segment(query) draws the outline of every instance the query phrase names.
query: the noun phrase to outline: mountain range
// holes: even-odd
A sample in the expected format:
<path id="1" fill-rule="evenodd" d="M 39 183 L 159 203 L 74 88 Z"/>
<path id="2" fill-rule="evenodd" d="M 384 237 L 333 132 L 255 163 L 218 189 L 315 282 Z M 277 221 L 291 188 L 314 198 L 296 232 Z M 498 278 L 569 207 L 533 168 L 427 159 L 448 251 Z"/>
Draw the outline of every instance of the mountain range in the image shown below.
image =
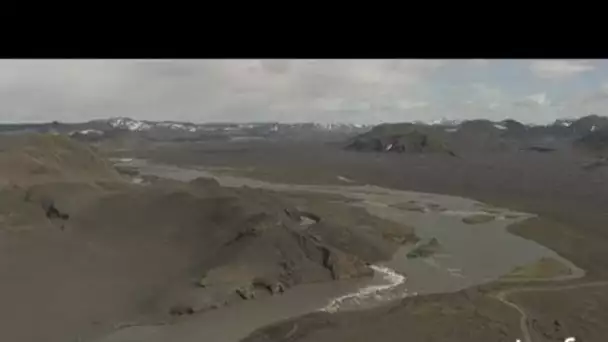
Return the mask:
<path id="1" fill-rule="evenodd" d="M 267 122 L 251 123 L 210 123 L 196 124 L 187 122 L 138 120 L 126 117 L 117 117 L 109 119 L 96 120 L 80 123 L 62 123 L 58 122 L 29 124 L 0 124 L 0 132 L 7 133 L 18 133 L 27 132 L 67 134 L 80 139 L 94 141 L 131 133 L 140 137 L 152 140 L 202 140 L 215 139 L 238 140 L 269 138 L 283 138 L 300 139 L 313 138 L 325 134 L 357 134 L 369 130 L 370 126 L 355 124 L 286 123 Z"/>
<path id="2" fill-rule="evenodd" d="M 545 152 L 575 148 L 601 154 L 608 149 L 608 117 L 591 114 L 577 119 L 559 119 L 548 125 L 529 125 L 510 119 L 499 121 L 480 119 L 459 121 L 451 120 L 441 120 L 428 123 L 421 122 L 389 123 L 370 125 L 343 123 L 324 124 L 316 123 L 289 123 L 267 122 L 243 123 L 206 123 L 198 124 L 187 122 L 138 120 L 126 117 L 117 117 L 80 123 L 62 123 L 58 122 L 29 124 L 0 124 L 0 134 L 32 132 L 68 135 L 76 139 L 92 142 L 121 138 L 139 139 L 155 141 L 206 141 L 210 140 L 231 141 L 264 140 L 305 140 L 318 141 L 329 140 L 346 142 L 346 148 L 351 150 L 408 153 L 458 153 L 474 151 L 497 152 L 511 150 L 526 150 Z"/>
<path id="3" fill-rule="evenodd" d="M 345 148 L 358 151 L 366 151 L 408 153 L 447 153 L 453 155 L 474 152 L 494 152 L 522 150 L 527 150 L 539 152 L 550 152 L 558 150 L 570 150 L 574 149 L 595 153 L 603 153 L 608 150 L 608 117 L 589 115 L 576 119 L 561 119 L 547 125 L 527 125 L 514 120 L 492 121 L 484 119 L 467 120 L 462 122 L 414 123 L 381 124 L 362 134 L 355 136 L 347 144 Z"/>

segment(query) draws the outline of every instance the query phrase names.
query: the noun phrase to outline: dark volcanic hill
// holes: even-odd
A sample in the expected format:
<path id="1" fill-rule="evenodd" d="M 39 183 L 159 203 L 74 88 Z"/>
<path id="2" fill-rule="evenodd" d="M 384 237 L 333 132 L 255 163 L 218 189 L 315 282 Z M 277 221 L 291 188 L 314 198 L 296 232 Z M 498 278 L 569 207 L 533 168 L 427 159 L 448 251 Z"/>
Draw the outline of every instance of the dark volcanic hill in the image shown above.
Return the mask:
<path id="1" fill-rule="evenodd" d="M 496 153 L 511 151 L 526 151 L 546 153 L 557 151 L 571 150 L 572 147 L 578 147 L 588 151 L 599 152 L 605 149 L 606 143 L 606 130 L 608 130 L 608 118 L 596 115 L 588 115 L 575 120 L 560 120 L 548 125 L 526 125 L 520 122 L 510 119 L 497 122 L 483 119 L 469 120 L 459 123 L 443 124 L 420 124 L 406 123 L 384 124 L 375 127 L 368 132 L 359 135 L 347 142 L 346 148 L 352 150 L 363 151 L 414 153 L 452 153 L 458 155 L 464 155 L 477 152 Z"/>
<path id="2" fill-rule="evenodd" d="M 453 154 L 444 141 L 440 129 L 436 129 L 430 126 L 417 124 L 406 123 L 402 124 L 385 124 L 374 127 L 371 131 L 360 135 L 356 137 L 350 142 L 346 148 L 358 151 L 392 152 L 399 153 L 438 153 Z"/>
<path id="3" fill-rule="evenodd" d="M 498 151 L 502 151 L 508 148 L 505 143 L 504 135 L 507 130 L 505 126 L 491 121 L 478 119 L 465 121 L 458 125 L 452 133 L 451 131 L 447 138 L 451 143 L 459 154 L 467 153 L 471 151 L 486 150 L 494 152 Z"/>
<path id="4" fill-rule="evenodd" d="M 589 115 L 580 118 L 576 120 L 570 125 L 570 129 L 576 134 L 586 134 L 602 128 L 608 127 L 608 117 L 601 116 L 595 115 Z"/>

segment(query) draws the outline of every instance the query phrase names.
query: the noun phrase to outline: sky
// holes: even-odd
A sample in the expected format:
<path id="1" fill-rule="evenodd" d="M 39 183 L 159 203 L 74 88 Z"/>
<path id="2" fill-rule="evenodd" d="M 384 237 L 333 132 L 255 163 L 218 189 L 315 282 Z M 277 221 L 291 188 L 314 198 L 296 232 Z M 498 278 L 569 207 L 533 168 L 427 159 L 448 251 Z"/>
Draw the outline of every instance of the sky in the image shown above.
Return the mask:
<path id="1" fill-rule="evenodd" d="M 608 114 L 608 60 L 502 60 L 464 59 L 458 60 L 414 59 L 290 60 L 73 60 L 0 60 L 0 122 L 46 122 L 50 121 L 77 122 L 121 116 L 137 119 L 200 122 L 244 122 L 261 121 L 330 123 L 335 122 L 374 124 L 382 122 L 429 121 L 444 119 L 458 120 L 480 118 L 499 120 L 509 118 L 528 123 L 547 123 L 559 118 L 578 117 L 592 113 L 600 115 Z"/>

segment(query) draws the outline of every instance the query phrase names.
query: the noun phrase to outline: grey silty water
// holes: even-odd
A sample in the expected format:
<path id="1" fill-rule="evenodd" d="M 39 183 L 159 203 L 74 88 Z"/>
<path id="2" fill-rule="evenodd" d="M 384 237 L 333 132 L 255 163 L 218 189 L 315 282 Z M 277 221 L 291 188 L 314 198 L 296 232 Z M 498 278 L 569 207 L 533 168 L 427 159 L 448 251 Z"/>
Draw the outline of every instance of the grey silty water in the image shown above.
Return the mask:
<path id="1" fill-rule="evenodd" d="M 413 248 L 410 246 L 401 248 L 386 265 L 395 270 L 409 275 L 406 287 L 412 293 L 424 294 L 456 291 L 469 287 L 493 281 L 510 272 L 516 267 L 526 265 L 536 261 L 543 257 L 551 257 L 559 260 L 571 268 L 572 273 L 582 277 L 583 271 L 553 251 L 534 242 L 509 233 L 506 229 L 509 225 L 525 219 L 532 215 L 517 213 L 518 217 L 508 218 L 503 217 L 507 214 L 511 217 L 515 213 L 507 211 L 499 214 L 499 219 L 481 224 L 467 224 L 462 221 L 462 215 L 447 213 L 436 215 L 414 212 L 408 212 L 388 207 L 367 207 L 368 211 L 380 217 L 400 222 L 407 222 L 416 228 L 416 234 L 424 240 L 435 238 L 441 243 L 441 250 L 428 258 L 408 259 L 406 255 Z M 477 214 L 475 206 L 471 201 L 469 209 L 471 214 Z"/>
<path id="2" fill-rule="evenodd" d="M 492 281 L 510 272 L 516 267 L 525 265 L 544 257 L 552 257 L 561 261 L 571 267 L 573 274 L 580 276 L 585 272 L 553 251 L 537 243 L 509 233 L 506 228 L 510 225 L 533 216 L 502 209 L 497 214 L 498 220 L 476 224 L 465 224 L 461 218 L 468 215 L 483 213 L 480 209 L 483 203 L 462 197 L 388 189 L 375 186 L 355 186 L 278 184 L 244 177 L 217 175 L 203 169 L 188 169 L 167 165 L 150 164 L 142 160 L 133 160 L 130 165 L 139 167 L 142 172 L 179 180 L 187 181 L 200 177 L 212 177 L 218 180 L 222 186 L 263 188 L 277 191 L 297 191 L 336 194 L 356 200 L 353 204 L 364 208 L 371 214 L 385 219 L 413 226 L 418 236 L 423 239 L 435 238 L 440 242 L 442 251 L 428 258 L 416 259 L 407 259 L 406 254 L 414 247 L 408 246 L 401 247 L 390 261 L 383 264 L 409 276 L 405 285 L 410 293 L 428 293 L 457 291 L 464 288 Z M 392 207 L 392 205 L 411 201 L 422 203 L 436 203 L 448 210 L 422 213 Z"/>

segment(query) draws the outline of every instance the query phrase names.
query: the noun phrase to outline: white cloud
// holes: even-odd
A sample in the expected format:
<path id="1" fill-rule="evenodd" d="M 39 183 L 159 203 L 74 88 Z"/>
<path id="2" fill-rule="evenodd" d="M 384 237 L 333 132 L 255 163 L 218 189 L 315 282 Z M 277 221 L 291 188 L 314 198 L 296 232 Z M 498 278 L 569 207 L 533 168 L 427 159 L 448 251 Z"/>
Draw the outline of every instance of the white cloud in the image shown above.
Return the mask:
<path id="1" fill-rule="evenodd" d="M 593 109 L 608 108 L 608 83 L 574 98 L 565 91 L 573 84 L 566 77 L 605 67 L 600 61 L 528 61 L 460 60 L 455 62 L 443 60 L 0 60 L 0 121 L 79 121 L 121 115 L 153 120 L 166 119 L 200 122 L 209 121 L 347 121 L 373 122 L 382 121 L 427 120 L 446 116 L 460 119 L 477 117 L 498 118 L 509 116 L 520 119 L 535 120 L 557 115 L 555 103 L 565 103 L 570 115 Z M 534 76 L 565 80 L 558 85 L 564 89 L 554 89 L 556 82 L 539 88 Z M 510 67 L 511 63 L 534 71 L 505 76 L 502 67 Z M 547 94 L 561 93 L 566 93 L 568 98 L 549 98 Z M 586 79 L 575 78 L 578 84 Z M 523 91 L 518 97 L 512 96 Z"/>
<path id="2" fill-rule="evenodd" d="M 505 97 L 504 91 L 498 87 L 484 83 L 474 83 L 470 85 L 472 89 L 472 94 L 474 98 L 474 102 L 482 104 L 487 104 L 495 102 L 501 102 Z"/>
<path id="3" fill-rule="evenodd" d="M 41 60 L 0 60 L 0 105 L 1 121 L 22 120 L 45 121 L 50 120 L 79 121 L 102 117 L 125 115 L 137 118 L 186 120 L 190 121 L 223 120 L 246 121 L 270 118 L 288 121 L 294 118 L 316 117 L 312 111 L 326 111 L 325 115 L 318 115 L 332 121 L 341 119 L 331 115 L 344 115 L 341 110 L 369 111 L 371 107 L 397 111 L 412 105 L 417 109 L 425 100 L 429 75 L 449 63 L 441 60 Z"/>
<path id="4" fill-rule="evenodd" d="M 529 67 L 533 74 L 541 78 L 554 79 L 561 79 L 571 77 L 578 74 L 590 71 L 595 69 L 595 66 L 588 61 L 576 60 L 538 60 L 531 63 Z"/>
<path id="5" fill-rule="evenodd" d="M 545 93 L 537 93 L 539 94 L 535 94 L 525 97 L 528 99 L 534 102 L 539 105 L 543 106 L 547 106 L 551 104 L 550 100 L 547 98 L 547 94 Z"/>
<path id="6" fill-rule="evenodd" d="M 400 100 L 396 101 L 396 107 L 400 109 L 406 109 L 404 110 L 416 108 L 421 108 L 429 106 L 429 103 L 422 101 L 414 101 L 402 99 L 403 100 Z"/>
<path id="7" fill-rule="evenodd" d="M 551 102 L 546 93 L 547 92 L 538 93 L 526 96 L 524 98 L 520 98 L 513 101 L 511 103 L 516 111 L 521 111 L 540 110 L 546 108 L 553 107 Z"/>

